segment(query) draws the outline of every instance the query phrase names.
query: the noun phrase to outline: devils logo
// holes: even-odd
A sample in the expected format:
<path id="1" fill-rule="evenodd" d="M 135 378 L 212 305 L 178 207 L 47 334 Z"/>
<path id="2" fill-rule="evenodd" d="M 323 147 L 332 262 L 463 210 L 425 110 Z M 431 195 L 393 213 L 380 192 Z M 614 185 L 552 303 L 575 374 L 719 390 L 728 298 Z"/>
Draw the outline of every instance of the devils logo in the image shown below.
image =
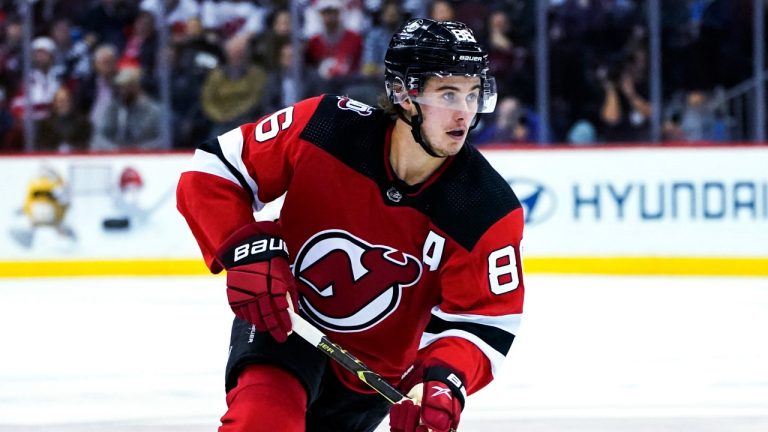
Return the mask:
<path id="1" fill-rule="evenodd" d="M 338 100 L 337 105 L 339 109 L 346 110 L 354 111 L 361 116 L 370 116 L 374 111 L 373 107 L 345 96 L 337 96 Z"/>
<path id="2" fill-rule="evenodd" d="M 402 294 L 402 289 L 413 285 L 420 279 L 422 270 L 421 264 L 417 258 L 384 245 L 372 245 L 344 231 L 330 230 L 318 233 L 307 241 L 298 253 L 294 268 L 296 278 L 310 289 L 300 289 L 299 302 L 303 311 L 320 326 L 340 332 L 362 331 L 375 325 L 391 314 L 398 307 Z"/>

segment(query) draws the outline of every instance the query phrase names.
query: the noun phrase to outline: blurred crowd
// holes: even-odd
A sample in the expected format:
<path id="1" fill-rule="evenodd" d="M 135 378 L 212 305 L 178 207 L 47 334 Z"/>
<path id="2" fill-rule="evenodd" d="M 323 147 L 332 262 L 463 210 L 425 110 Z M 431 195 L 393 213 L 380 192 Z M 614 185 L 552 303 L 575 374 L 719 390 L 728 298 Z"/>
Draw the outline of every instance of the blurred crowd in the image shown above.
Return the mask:
<path id="1" fill-rule="evenodd" d="M 324 93 L 344 94 L 373 105 L 383 92 L 383 59 L 391 33 L 408 17 L 427 16 L 437 20 L 458 20 L 468 23 L 489 50 L 492 74 L 496 77 L 500 95 L 495 113 L 483 117 L 473 140 L 478 145 L 490 143 L 532 143 L 538 141 L 539 117 L 536 113 L 535 0 L 309 0 L 300 8 L 301 29 L 293 29 L 289 0 L 40 0 L 32 2 L 33 28 L 29 85 L 24 86 L 23 18 L 19 12 L 21 0 L 0 0 L 0 151 L 24 151 L 24 117 L 29 115 L 35 127 L 35 150 L 53 152 L 140 149 L 193 148 L 201 142 L 306 97 Z M 716 104 L 718 95 L 752 75 L 752 0 L 697 0 L 661 1 L 663 108 L 650 104 L 647 14 L 643 0 L 550 0 L 548 9 L 550 56 L 550 141 L 574 144 L 649 141 L 650 118 L 655 109 L 664 109 L 663 139 L 678 141 L 728 141 L 728 115 Z M 291 72 L 295 55 L 303 58 L 304 69 L 298 86 Z M 171 146 L 163 134 L 163 121 L 170 122 Z M 300 52 L 295 52 L 294 35 L 301 41 Z"/>

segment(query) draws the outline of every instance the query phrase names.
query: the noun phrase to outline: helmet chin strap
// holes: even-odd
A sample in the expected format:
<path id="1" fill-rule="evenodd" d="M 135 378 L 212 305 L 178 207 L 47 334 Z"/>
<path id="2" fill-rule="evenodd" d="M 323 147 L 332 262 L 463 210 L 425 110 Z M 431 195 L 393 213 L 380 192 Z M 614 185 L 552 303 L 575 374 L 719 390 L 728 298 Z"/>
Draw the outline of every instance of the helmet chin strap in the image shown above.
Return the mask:
<path id="1" fill-rule="evenodd" d="M 416 115 L 412 116 L 410 120 L 406 117 L 402 108 L 398 105 L 396 110 L 400 118 L 407 124 L 411 126 L 411 132 L 414 139 L 429 156 L 436 158 L 445 158 L 448 156 L 440 156 L 435 153 L 431 146 L 428 145 L 424 140 L 421 133 L 421 125 L 423 122 L 423 116 L 420 105 L 417 103 L 412 101 L 417 111 Z M 476 113 L 474 117 L 473 122 L 468 128 L 467 133 L 468 135 L 478 124 L 481 113 Z"/>
<path id="2" fill-rule="evenodd" d="M 421 133 L 421 125 L 423 121 L 423 115 L 419 104 L 412 101 L 417 111 L 416 115 L 412 116 L 410 120 L 405 116 L 403 108 L 399 106 L 397 110 L 399 117 L 407 124 L 411 126 L 411 132 L 414 139 L 429 156 L 436 158 L 444 158 L 447 156 L 439 156 L 434 151 L 424 140 Z"/>

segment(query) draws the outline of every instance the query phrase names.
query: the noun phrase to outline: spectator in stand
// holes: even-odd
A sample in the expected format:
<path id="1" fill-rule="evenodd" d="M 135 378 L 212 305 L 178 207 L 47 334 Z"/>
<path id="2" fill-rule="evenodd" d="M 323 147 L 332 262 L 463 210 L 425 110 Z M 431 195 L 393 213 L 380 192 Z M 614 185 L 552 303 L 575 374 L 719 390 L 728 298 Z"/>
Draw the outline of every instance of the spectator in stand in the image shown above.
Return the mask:
<path id="1" fill-rule="evenodd" d="M 160 106 L 143 91 L 141 86 L 142 72 L 138 65 L 122 65 L 114 81 L 116 88 L 117 96 L 107 108 L 105 117 L 92 142 L 91 149 L 99 151 L 136 149 L 149 150 L 165 148 L 161 135 L 161 125 L 162 115 Z"/>
<path id="2" fill-rule="evenodd" d="M 435 0 L 431 2 L 429 9 L 429 17 L 434 20 L 439 21 L 455 21 L 455 9 L 452 3 L 448 0 Z"/>
<path id="3" fill-rule="evenodd" d="M 685 141 L 685 134 L 681 126 L 681 114 L 678 112 L 672 112 L 665 120 L 662 126 L 662 141 L 667 142 L 680 142 Z"/>
<path id="4" fill-rule="evenodd" d="M 251 43 L 251 50 L 254 63 L 261 64 L 268 70 L 280 68 L 281 49 L 285 42 L 291 42 L 291 19 L 289 9 L 275 9 L 267 18 L 267 22 L 268 30 L 254 37 Z"/>
<path id="5" fill-rule="evenodd" d="M 20 137 L 15 137 L 16 139 L 12 140 L 12 135 L 14 133 L 18 134 L 18 129 L 14 130 L 14 119 L 8 107 L 5 88 L 0 87 L 0 152 L 13 150 L 12 141 L 16 141 L 17 147 L 20 143 Z"/>
<path id="6" fill-rule="evenodd" d="M 362 52 L 362 39 L 359 34 L 346 28 L 340 18 L 341 11 L 343 7 L 341 0 L 319 0 L 317 6 L 321 14 L 323 25 L 322 31 L 308 40 L 305 56 L 307 65 L 316 69 L 321 77 L 326 80 L 339 79 L 346 77 L 353 76 L 359 72 Z"/>
<path id="7" fill-rule="evenodd" d="M 379 16 L 379 23 L 369 31 L 365 35 L 362 57 L 362 73 L 367 76 L 374 77 L 379 80 L 384 73 L 383 68 L 384 58 L 391 36 L 405 19 L 399 0 L 384 0 L 381 5 Z"/>
<path id="8" fill-rule="evenodd" d="M 600 110 L 601 132 L 604 141 L 615 142 L 631 142 L 649 139 L 649 119 L 653 109 L 647 98 L 648 90 L 645 80 L 647 76 L 645 51 L 641 48 L 632 49 L 630 59 L 622 64 L 617 69 L 603 68 L 599 73 L 603 86 L 604 94 Z"/>
<path id="9" fill-rule="evenodd" d="M 55 54 L 54 67 L 65 83 L 69 83 L 73 85 L 85 78 L 90 74 L 90 53 L 88 45 L 82 40 L 75 40 L 73 37 L 74 30 L 69 18 L 59 18 L 53 22 L 51 30 L 51 36 L 56 45 L 57 50 Z"/>
<path id="10" fill-rule="evenodd" d="M 10 16 L 0 26 L 0 54 L 0 82 L 5 87 L 6 97 L 8 101 L 17 91 L 21 84 L 22 72 L 22 37 L 23 33 L 20 18 L 17 16 Z"/>
<path id="11" fill-rule="evenodd" d="M 224 59 L 224 53 L 215 35 L 209 32 L 205 32 L 199 19 L 192 19 L 186 23 L 183 37 L 179 38 L 176 42 L 178 49 L 178 63 L 180 67 L 188 68 L 196 75 L 200 75 L 204 78 L 212 70 L 221 64 Z"/>
<path id="12" fill-rule="evenodd" d="M 594 75 L 600 64 L 602 71 L 610 69 L 612 75 L 621 76 L 620 64 L 624 61 L 614 60 L 634 43 L 633 39 L 642 34 L 642 27 L 635 25 L 645 17 L 636 2 L 608 0 L 562 0 L 550 6 L 550 26 L 549 30 L 550 48 L 550 120 L 556 140 L 565 140 L 569 131 L 578 119 L 586 119 L 599 129 L 601 137 L 608 127 L 598 114 L 605 99 L 604 78 L 598 79 Z"/>
<path id="13" fill-rule="evenodd" d="M 81 19 L 81 26 L 86 33 L 85 40 L 91 47 L 103 44 L 110 44 L 116 47 L 119 53 L 123 51 L 127 39 L 125 33 L 125 29 L 129 28 L 135 21 L 138 11 L 138 5 L 132 0 L 97 0 L 88 10 Z"/>
<path id="14" fill-rule="evenodd" d="M 664 142 L 679 142 L 726 141 L 730 139 L 729 128 L 730 121 L 718 108 L 718 104 L 712 99 L 718 96 L 704 90 L 690 90 L 684 95 L 685 101 L 680 103 L 681 92 L 677 93 L 668 107 L 670 111 L 663 125 L 662 138 Z"/>
<path id="15" fill-rule="evenodd" d="M 97 46 L 92 56 L 93 60 L 93 70 L 85 79 L 78 84 L 75 91 L 75 104 L 80 111 L 88 117 L 95 130 L 99 130 L 106 115 L 106 109 L 116 94 L 114 87 L 114 79 L 117 74 L 117 52 L 115 47 L 108 44 Z"/>
<path id="16" fill-rule="evenodd" d="M 692 90 L 687 93 L 686 98 L 686 103 L 681 118 L 680 126 L 686 141 L 708 141 L 712 139 L 713 135 L 715 120 L 715 116 L 713 110 L 709 109 L 707 96 L 705 92 L 698 90 Z"/>
<path id="17" fill-rule="evenodd" d="M 16 90 L 17 94 L 12 103 L 12 109 L 16 118 L 20 121 L 25 115 L 25 99 L 28 98 L 31 108 L 31 116 L 34 121 L 42 120 L 50 115 L 50 108 L 54 95 L 61 85 L 61 80 L 59 75 L 53 67 L 56 49 L 54 41 L 50 38 L 45 36 L 34 39 L 31 46 L 32 50 L 32 68 L 29 79 L 29 95 L 25 95 L 23 87 Z"/>
<path id="18" fill-rule="evenodd" d="M 202 89 L 201 103 L 203 111 L 207 117 L 213 124 L 209 137 L 213 138 L 236 127 L 242 123 L 253 121 L 255 116 L 259 111 L 259 106 L 267 76 L 263 68 L 251 62 L 248 52 L 248 39 L 247 35 L 233 37 L 225 43 L 225 63 L 211 72 L 207 77 Z"/>
<path id="19" fill-rule="evenodd" d="M 370 28 L 370 19 L 367 12 L 363 10 L 363 6 L 361 0 L 340 0 L 336 2 L 339 9 L 340 18 L 344 23 L 344 28 L 353 32 L 360 34 Z M 310 0 L 308 7 L 304 10 L 303 19 L 304 17 L 303 36 L 308 39 L 324 31 L 324 20 L 321 10 L 327 5 L 323 0 Z"/>
<path id="20" fill-rule="evenodd" d="M 203 0 L 201 8 L 201 17 L 204 28 L 217 34 L 221 40 L 228 40 L 235 36 L 251 36 L 261 33 L 264 29 L 264 25 L 267 9 L 252 1 L 244 0 Z"/>
<path id="21" fill-rule="evenodd" d="M 155 18 L 150 12 L 142 11 L 138 14 L 132 26 L 131 31 L 121 58 L 120 63 L 138 64 L 141 68 L 142 72 L 142 87 L 150 94 L 156 97 L 159 90 L 157 86 L 158 82 L 156 78 L 156 65 L 159 43 Z"/>
<path id="22" fill-rule="evenodd" d="M 297 87 L 294 82 L 291 72 L 294 53 L 294 49 L 290 41 L 286 41 L 279 47 L 280 59 L 278 66 L 270 71 L 266 83 L 263 97 L 261 101 L 261 114 L 268 114 L 279 110 L 293 104 L 302 99 L 320 94 L 320 78 L 314 70 L 310 69 L 304 70 L 301 79 L 301 94 L 297 93 Z"/>
<path id="23" fill-rule="evenodd" d="M 506 12 L 500 9 L 492 10 L 487 18 L 486 27 L 487 34 L 485 38 L 488 46 L 500 52 L 509 52 L 513 49 L 514 45 L 511 34 L 510 22 Z M 504 56 L 499 56 L 499 60 L 505 60 Z M 508 64 L 512 62 L 504 62 Z"/>
<path id="24" fill-rule="evenodd" d="M 512 37 L 512 31 L 509 17 L 505 10 L 495 9 L 487 17 L 484 46 L 488 47 L 490 69 L 489 73 L 495 76 L 499 94 L 503 96 L 513 96 L 521 100 L 525 104 L 532 104 L 534 100 L 533 90 L 535 86 L 533 65 L 527 48 L 516 44 Z"/>
<path id="25" fill-rule="evenodd" d="M 173 78 L 170 82 L 170 89 L 173 137 L 172 148 L 192 148 L 200 137 L 208 136 L 209 122 L 204 118 L 200 104 L 199 90 L 206 75 L 198 74 L 194 68 L 190 68 L 181 63 L 183 54 L 182 47 L 175 44 L 170 51 L 170 73 Z"/>
<path id="26" fill-rule="evenodd" d="M 88 118 L 74 108 L 71 93 L 66 87 L 61 87 L 55 94 L 52 106 L 52 113 L 50 117 L 40 122 L 38 129 L 36 150 L 59 152 L 85 151 L 89 148 L 92 131 L 92 126 Z"/>
<path id="27" fill-rule="evenodd" d="M 191 20 L 200 18 L 200 6 L 197 0 L 142 0 L 140 4 L 140 9 L 151 13 L 156 19 L 158 23 L 163 22 L 170 30 L 173 35 L 186 33 L 186 27 Z"/>
<path id="28" fill-rule="evenodd" d="M 221 48 L 212 34 L 204 32 L 200 19 L 191 19 L 185 27 L 184 37 L 177 40 L 172 51 L 172 60 L 171 101 L 173 112 L 174 147 L 179 148 L 193 147 L 199 144 L 200 137 L 207 137 L 211 126 L 210 122 L 204 114 L 201 105 L 201 89 L 208 75 L 223 62 L 224 56 Z"/>
<path id="29" fill-rule="evenodd" d="M 727 128 L 727 122 L 719 116 L 714 104 L 712 102 L 710 93 L 703 90 L 696 89 L 687 92 L 686 96 L 685 105 L 679 119 L 679 128 L 682 133 L 681 140 L 692 142 L 701 141 L 722 141 L 728 139 Z"/>
<path id="30" fill-rule="evenodd" d="M 577 146 L 582 145 L 590 145 L 596 143 L 597 138 L 596 135 L 596 131 L 592 123 L 585 119 L 579 119 L 569 130 L 567 136 L 567 141 L 569 144 Z"/>
<path id="31" fill-rule="evenodd" d="M 54 56 L 56 48 L 52 38 L 42 36 L 34 39 L 31 44 L 32 52 L 31 64 L 32 69 L 28 78 L 30 87 L 24 88 L 21 78 L 21 72 L 16 80 L 10 80 L 8 86 L 15 85 L 14 95 L 11 101 L 11 111 L 14 119 L 12 127 L 6 137 L 6 150 L 21 151 L 24 147 L 24 118 L 28 117 L 33 121 L 36 128 L 41 120 L 49 117 L 51 105 L 55 93 L 61 85 L 60 75 L 53 69 Z M 26 112 L 28 103 L 31 111 Z"/>
<path id="32" fill-rule="evenodd" d="M 489 144 L 524 143 L 535 143 L 537 139 L 538 118 L 533 111 L 521 105 L 520 101 L 512 97 L 504 97 L 499 103 L 490 124 L 482 128 L 472 140 L 478 145 Z"/>

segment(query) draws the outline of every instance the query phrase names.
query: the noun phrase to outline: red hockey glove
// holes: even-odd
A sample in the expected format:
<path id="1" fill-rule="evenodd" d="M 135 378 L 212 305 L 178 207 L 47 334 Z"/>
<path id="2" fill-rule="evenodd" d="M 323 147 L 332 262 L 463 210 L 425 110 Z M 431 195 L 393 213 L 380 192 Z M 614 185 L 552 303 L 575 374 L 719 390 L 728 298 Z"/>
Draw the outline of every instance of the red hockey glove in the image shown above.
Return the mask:
<path id="1" fill-rule="evenodd" d="M 390 432 L 417 432 L 426 431 L 425 426 L 420 425 L 420 417 L 421 407 L 417 405 L 410 399 L 406 399 L 401 402 L 394 404 L 390 409 L 389 417 L 390 419 Z"/>
<path id="2" fill-rule="evenodd" d="M 401 388 L 407 388 L 416 383 L 407 395 L 411 399 L 394 405 L 390 410 L 390 432 L 424 432 L 428 431 L 441 432 L 455 431 L 458 426 L 461 412 L 464 405 L 465 392 L 463 383 L 458 374 L 445 367 L 434 366 L 423 368 L 417 367 L 401 382 Z"/>
<path id="3" fill-rule="evenodd" d="M 255 222 L 244 227 L 232 234 L 217 253 L 217 263 L 227 270 L 227 294 L 230 305 L 236 316 L 253 324 L 258 331 L 267 331 L 279 342 L 284 342 L 292 328 L 288 311 L 290 307 L 297 311 L 297 295 L 295 281 L 290 271 L 285 243 L 279 236 L 277 223 L 272 222 Z"/>

